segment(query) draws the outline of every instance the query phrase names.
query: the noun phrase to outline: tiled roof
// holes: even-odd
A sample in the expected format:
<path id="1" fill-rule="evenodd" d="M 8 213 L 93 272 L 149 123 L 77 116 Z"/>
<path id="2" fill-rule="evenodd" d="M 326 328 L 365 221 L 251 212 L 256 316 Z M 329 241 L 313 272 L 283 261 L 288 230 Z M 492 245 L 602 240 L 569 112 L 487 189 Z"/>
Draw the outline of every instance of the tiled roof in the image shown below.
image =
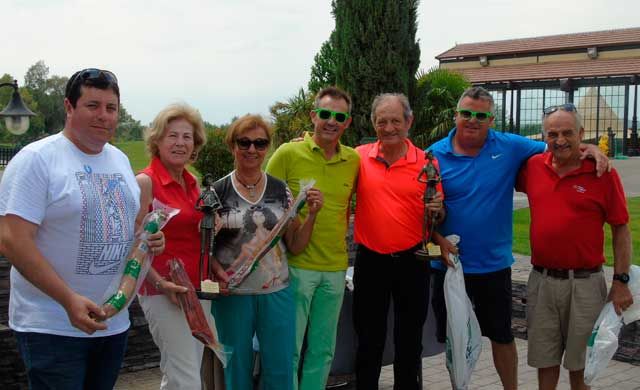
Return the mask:
<path id="1" fill-rule="evenodd" d="M 541 80 L 564 78 L 579 78 L 588 77 L 611 76 L 640 75 L 640 58 L 630 58 L 626 59 L 598 60 L 537 64 L 515 66 L 489 67 L 455 70 L 466 76 L 471 83 Z"/>
<path id="2" fill-rule="evenodd" d="M 548 36 L 518 39 L 473 43 L 459 44 L 437 56 L 438 60 L 460 57 L 471 57 L 522 53 L 543 52 L 592 47 L 615 46 L 640 43 L 640 27 L 612 30 Z"/>

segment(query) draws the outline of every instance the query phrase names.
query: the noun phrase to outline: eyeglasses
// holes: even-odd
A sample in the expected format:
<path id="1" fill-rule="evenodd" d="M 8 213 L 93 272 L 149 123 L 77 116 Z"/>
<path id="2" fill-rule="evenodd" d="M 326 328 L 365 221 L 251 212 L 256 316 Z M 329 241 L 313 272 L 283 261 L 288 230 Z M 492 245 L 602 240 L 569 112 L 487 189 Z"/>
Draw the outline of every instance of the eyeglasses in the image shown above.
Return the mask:
<path id="1" fill-rule="evenodd" d="M 78 82 L 80 80 L 84 81 L 89 80 L 103 80 L 111 84 L 119 85 L 117 78 L 113 72 L 107 70 L 103 70 L 95 68 L 88 68 L 80 71 L 76 73 L 67 85 L 66 92 L 66 98 L 73 91 L 75 86 Z"/>
<path id="2" fill-rule="evenodd" d="M 480 112 L 464 109 L 458 109 L 457 112 L 463 120 L 470 120 L 475 117 L 478 122 L 484 122 L 488 120 L 493 117 L 493 113 L 489 112 Z"/>
<path id="3" fill-rule="evenodd" d="M 248 138 L 244 137 L 235 140 L 236 144 L 240 150 L 246 150 L 250 149 L 251 145 L 254 145 L 255 149 L 260 151 L 264 150 L 269 146 L 270 142 L 268 139 L 263 138 L 259 138 L 252 140 Z"/>
<path id="4" fill-rule="evenodd" d="M 339 123 L 343 123 L 351 116 L 347 113 L 341 112 L 336 112 L 331 110 L 320 108 L 312 110 L 314 111 L 320 119 L 324 120 L 328 120 L 332 117 Z"/>
<path id="5" fill-rule="evenodd" d="M 576 106 L 572 103 L 565 103 L 565 104 L 550 106 L 546 108 L 542 109 L 545 116 L 547 116 L 559 110 L 569 112 L 577 112 L 577 110 Z"/>

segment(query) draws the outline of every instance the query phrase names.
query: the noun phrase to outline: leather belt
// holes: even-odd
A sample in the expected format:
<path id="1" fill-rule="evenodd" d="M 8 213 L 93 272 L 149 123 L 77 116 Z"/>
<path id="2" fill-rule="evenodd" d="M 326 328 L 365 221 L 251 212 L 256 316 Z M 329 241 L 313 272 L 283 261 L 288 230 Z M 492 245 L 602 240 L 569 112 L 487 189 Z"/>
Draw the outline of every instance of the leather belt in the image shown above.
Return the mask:
<path id="1" fill-rule="evenodd" d="M 389 256 L 395 258 L 407 256 L 413 256 L 416 250 L 417 250 L 422 247 L 422 243 L 419 243 L 408 249 L 402 251 L 394 252 L 387 254 Z"/>
<path id="2" fill-rule="evenodd" d="M 545 268 L 540 266 L 534 265 L 533 268 L 536 272 L 542 273 L 546 270 L 548 276 L 558 279 L 568 279 L 570 270 L 566 269 L 557 269 Z M 585 278 L 589 278 L 591 274 L 597 273 L 603 270 L 600 264 L 599 266 L 592 268 L 573 269 L 573 277 L 578 279 Z"/>

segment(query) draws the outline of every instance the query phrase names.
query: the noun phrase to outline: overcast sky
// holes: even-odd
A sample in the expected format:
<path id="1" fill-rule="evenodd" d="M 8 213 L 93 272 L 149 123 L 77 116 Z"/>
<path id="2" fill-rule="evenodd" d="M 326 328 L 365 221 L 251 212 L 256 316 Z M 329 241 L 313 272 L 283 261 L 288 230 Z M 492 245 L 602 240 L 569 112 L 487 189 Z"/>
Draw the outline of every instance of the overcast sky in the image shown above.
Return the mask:
<path id="1" fill-rule="evenodd" d="M 287 99 L 307 84 L 314 56 L 334 28 L 330 0 L 172 0 L 138 1 L 0 0 L 2 15 L 0 41 L 0 74 L 10 73 L 22 85 L 27 68 L 43 59 L 53 75 L 69 76 L 75 71 L 89 66 L 112 70 L 118 77 L 124 106 L 136 118 L 147 124 L 166 104 L 178 101 L 187 102 L 201 111 L 205 120 L 214 123 L 226 123 L 234 116 L 250 112 L 266 114 L 274 102 Z M 434 57 L 458 43 L 464 43 L 612 29 L 640 26 L 640 0 L 544 0 L 424 1 L 420 4 L 418 34 L 421 50 L 421 68 L 426 69 L 438 64 Z"/>

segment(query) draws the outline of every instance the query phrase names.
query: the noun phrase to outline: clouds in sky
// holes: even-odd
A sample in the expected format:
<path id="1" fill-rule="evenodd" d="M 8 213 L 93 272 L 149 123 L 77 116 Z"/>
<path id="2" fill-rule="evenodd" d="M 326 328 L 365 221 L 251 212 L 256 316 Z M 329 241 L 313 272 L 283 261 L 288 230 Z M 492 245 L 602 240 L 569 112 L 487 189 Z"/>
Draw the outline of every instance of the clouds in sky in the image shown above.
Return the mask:
<path id="1" fill-rule="evenodd" d="M 251 112 L 267 114 L 270 105 L 291 96 L 301 87 L 306 87 L 313 58 L 334 27 L 330 0 L 225 0 L 121 1 L 4 0 L 2 7 L 2 37 L 0 47 L 0 74 L 9 73 L 21 83 L 28 68 L 40 59 L 44 60 L 52 74 L 70 76 L 76 69 L 98 67 L 111 70 L 118 76 L 124 105 L 135 118 L 147 123 L 167 104 L 178 101 L 187 102 L 200 110 L 207 121 L 214 123 L 227 123 L 233 116 Z M 540 0 L 533 2 L 499 0 L 477 1 L 462 0 L 455 2 L 423 0 L 420 5 L 418 35 L 421 47 L 421 68 L 427 69 L 437 64 L 434 56 L 459 43 L 473 42 L 640 26 L 640 1 L 632 0 Z"/>

